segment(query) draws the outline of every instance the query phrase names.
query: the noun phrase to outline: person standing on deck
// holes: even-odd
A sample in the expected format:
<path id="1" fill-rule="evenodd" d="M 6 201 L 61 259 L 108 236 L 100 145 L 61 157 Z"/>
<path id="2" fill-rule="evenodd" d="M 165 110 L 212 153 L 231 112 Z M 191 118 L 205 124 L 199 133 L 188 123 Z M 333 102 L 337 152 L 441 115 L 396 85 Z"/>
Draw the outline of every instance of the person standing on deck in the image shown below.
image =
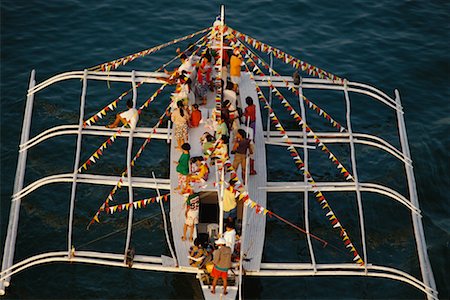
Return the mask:
<path id="1" fill-rule="evenodd" d="M 112 124 L 106 125 L 107 128 L 117 128 L 121 121 L 126 127 L 133 129 L 131 130 L 135 129 L 139 118 L 139 114 L 137 109 L 133 107 L 133 101 L 129 98 L 126 103 L 128 110 L 120 113 L 116 115 L 116 119 L 115 120 Z"/>
<path id="2" fill-rule="evenodd" d="M 253 153 L 251 148 L 250 147 L 250 139 L 246 138 L 246 133 L 243 129 L 239 129 L 237 132 L 237 137 L 236 135 L 235 143 L 233 149 L 231 153 L 235 154 L 233 162 L 233 167 L 237 173 L 237 171 L 240 164 L 241 165 L 242 175 L 242 179 L 245 185 L 246 179 L 245 177 L 246 173 L 246 164 L 247 150 L 249 150 L 251 155 Z"/>
<path id="3" fill-rule="evenodd" d="M 182 152 L 182 153 L 178 161 L 179 162 L 175 161 L 173 162 L 177 164 L 176 170 L 178 174 L 178 187 L 174 189 L 183 191 L 185 187 L 187 181 L 187 177 L 189 174 L 189 170 L 190 154 L 189 152 L 191 148 L 190 144 L 186 143 L 185 143 L 181 146 Z"/>
<path id="4" fill-rule="evenodd" d="M 199 223 L 199 215 L 200 197 L 198 193 L 194 193 L 193 189 L 187 186 L 188 192 L 188 196 L 186 200 L 185 223 L 183 229 L 183 235 L 181 238 L 184 242 L 187 237 L 187 228 L 190 227 L 190 232 L 189 241 L 192 242 L 193 240 L 194 226 Z"/>
<path id="5" fill-rule="evenodd" d="M 227 284 L 228 270 L 231 266 L 231 256 L 232 252 L 231 248 L 226 246 L 226 242 L 224 238 L 219 238 L 215 243 L 220 248 L 214 251 L 214 257 L 213 261 L 214 267 L 211 273 L 213 280 L 211 292 L 213 294 L 215 294 L 216 284 L 220 276 L 223 280 L 223 293 L 224 295 L 228 294 L 227 289 Z"/>
<path id="6" fill-rule="evenodd" d="M 193 104 L 192 107 L 192 109 L 190 123 L 191 127 L 196 128 L 194 127 L 198 127 L 202 118 L 202 114 L 200 110 L 199 109 L 198 104 Z"/>
<path id="7" fill-rule="evenodd" d="M 176 149 L 180 149 L 181 145 L 188 141 L 188 124 L 190 119 L 188 111 L 184 108 L 183 102 L 184 101 L 180 100 L 177 103 L 177 109 L 174 110 L 172 114 L 171 119 L 175 126 L 174 131 L 174 135 L 177 141 L 177 144 Z"/>
<path id="8" fill-rule="evenodd" d="M 196 99 L 199 98 L 201 101 L 201 105 L 206 105 L 207 101 L 207 94 L 212 82 L 211 74 L 212 72 L 211 59 L 211 55 L 205 55 L 201 60 L 197 72 L 197 80 L 194 88 Z"/>
<path id="9" fill-rule="evenodd" d="M 239 48 L 234 48 L 233 53 L 233 54 L 230 59 L 230 72 L 229 70 L 231 80 L 235 86 L 236 91 L 240 82 L 241 70 L 241 66 L 243 61 L 242 57 L 239 52 Z"/>
<path id="10" fill-rule="evenodd" d="M 237 217 L 237 203 L 235 195 L 234 191 L 233 193 L 235 183 L 232 179 L 228 182 L 230 183 L 230 187 L 224 189 L 223 194 L 223 209 L 224 211 L 223 218 L 227 220 L 227 222 L 234 222 L 234 221 Z"/>

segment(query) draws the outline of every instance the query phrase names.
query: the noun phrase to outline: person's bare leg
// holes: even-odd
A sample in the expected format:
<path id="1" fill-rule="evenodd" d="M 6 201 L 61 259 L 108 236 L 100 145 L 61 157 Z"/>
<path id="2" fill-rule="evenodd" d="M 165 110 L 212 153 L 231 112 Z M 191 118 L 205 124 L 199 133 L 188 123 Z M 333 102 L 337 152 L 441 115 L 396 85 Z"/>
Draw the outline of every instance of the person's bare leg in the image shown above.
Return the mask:
<path id="1" fill-rule="evenodd" d="M 212 285 L 211 293 L 214 294 L 215 294 L 215 290 L 218 279 L 218 277 L 214 277 Z"/>
<path id="2" fill-rule="evenodd" d="M 183 230 L 183 234 L 182 239 L 184 242 L 186 239 L 187 225 L 188 224 L 184 224 Z"/>
<path id="3" fill-rule="evenodd" d="M 227 276 L 224 280 L 223 278 L 223 294 L 226 295 L 227 293 Z"/>
<path id="4" fill-rule="evenodd" d="M 105 126 L 108 128 L 114 128 L 118 127 L 119 124 L 121 120 L 121 118 L 119 114 L 117 114 L 116 117 L 115 121 L 111 124 Z"/>
<path id="5" fill-rule="evenodd" d="M 192 242 L 193 240 L 194 229 L 194 225 L 190 226 L 190 234 L 189 241 Z"/>

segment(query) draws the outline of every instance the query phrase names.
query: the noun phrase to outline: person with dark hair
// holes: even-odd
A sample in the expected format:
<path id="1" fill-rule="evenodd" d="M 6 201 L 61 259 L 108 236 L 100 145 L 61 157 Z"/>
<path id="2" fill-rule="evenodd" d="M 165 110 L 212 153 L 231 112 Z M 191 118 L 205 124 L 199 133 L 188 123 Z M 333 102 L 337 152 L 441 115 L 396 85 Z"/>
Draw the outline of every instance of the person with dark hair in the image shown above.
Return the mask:
<path id="1" fill-rule="evenodd" d="M 246 126 L 248 123 L 249 125 L 253 130 L 253 141 L 255 140 L 256 118 L 256 107 L 254 103 L 253 104 L 253 99 L 250 97 L 246 97 L 245 101 L 246 101 L 247 106 L 244 111 L 245 122 Z"/>
<path id="2" fill-rule="evenodd" d="M 176 109 L 172 112 L 171 119 L 174 124 L 174 136 L 177 141 L 177 145 L 176 147 L 177 149 L 181 149 L 181 145 L 188 141 L 188 123 L 190 118 L 189 115 L 188 111 L 184 108 L 183 102 L 184 101 L 180 100 L 177 103 L 177 109 Z"/>
<path id="3" fill-rule="evenodd" d="M 197 70 L 197 81 L 195 85 L 194 90 L 195 96 L 201 100 L 201 105 L 205 105 L 207 101 L 207 96 L 208 90 L 212 82 L 211 75 L 212 70 L 211 61 L 211 55 L 207 55 L 205 54 L 201 60 Z"/>
<path id="4" fill-rule="evenodd" d="M 181 146 L 182 152 L 182 153 L 178 161 L 179 162 L 175 161 L 173 162 L 177 164 L 176 170 L 178 174 L 178 187 L 174 189 L 183 191 L 185 187 L 187 180 L 187 176 L 189 175 L 190 171 L 189 167 L 190 157 L 190 152 L 189 152 L 191 148 L 190 144 L 186 143 L 185 143 Z"/>
<path id="5" fill-rule="evenodd" d="M 234 222 L 227 222 L 225 226 L 226 230 L 223 235 L 224 240 L 225 239 L 227 248 L 228 247 L 230 247 L 232 254 L 234 251 L 236 239 L 236 233 L 235 226 Z"/>
<path id="6" fill-rule="evenodd" d="M 199 108 L 198 104 L 193 104 L 192 106 L 191 119 L 190 121 L 191 127 L 198 127 L 202 118 L 202 114 Z"/>
<path id="7" fill-rule="evenodd" d="M 232 252 L 231 248 L 226 246 L 226 242 L 224 238 L 219 238 L 215 243 L 219 248 L 213 252 L 214 257 L 213 261 L 214 267 L 211 274 L 214 279 L 212 284 L 211 293 L 214 294 L 219 276 L 223 281 L 223 293 L 224 295 L 228 294 L 227 289 L 228 270 L 231 266 L 231 258 Z"/>
<path id="8" fill-rule="evenodd" d="M 133 107 L 133 101 L 129 98 L 126 103 L 128 110 L 120 113 L 116 115 L 116 119 L 113 123 L 106 126 L 108 128 L 117 128 L 121 121 L 125 126 L 134 130 L 136 127 L 139 118 L 139 114 L 137 109 Z"/>
<path id="9" fill-rule="evenodd" d="M 188 194 L 186 201 L 185 219 L 185 223 L 183 229 L 183 235 L 181 239 L 185 241 L 187 237 L 187 229 L 190 228 L 190 234 L 189 241 L 192 242 L 193 238 L 194 229 L 195 225 L 199 223 L 199 216 L 200 198 L 199 194 L 194 192 L 192 188 L 189 188 L 187 192 Z"/>
<path id="10" fill-rule="evenodd" d="M 246 172 L 246 166 L 247 150 L 249 150 L 251 154 L 253 153 L 251 148 L 250 147 L 250 139 L 246 138 L 246 133 L 243 129 L 239 129 L 236 136 L 235 143 L 233 147 L 232 154 L 235 154 L 234 160 L 232 165 L 236 172 L 237 172 L 239 165 L 241 166 L 242 175 L 242 179 L 245 185 L 246 180 L 245 176 Z"/>

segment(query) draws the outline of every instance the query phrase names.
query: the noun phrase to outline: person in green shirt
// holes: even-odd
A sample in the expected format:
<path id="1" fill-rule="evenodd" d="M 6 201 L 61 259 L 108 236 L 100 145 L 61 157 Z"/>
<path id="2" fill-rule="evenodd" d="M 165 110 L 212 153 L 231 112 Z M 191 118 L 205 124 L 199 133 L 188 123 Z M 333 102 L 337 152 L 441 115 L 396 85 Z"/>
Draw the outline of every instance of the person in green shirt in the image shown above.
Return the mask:
<path id="1" fill-rule="evenodd" d="M 174 189 L 176 190 L 183 190 L 187 181 L 187 177 L 189 174 L 189 167 L 190 155 L 189 150 L 190 152 L 191 147 L 189 143 L 185 143 L 181 146 L 182 152 L 182 153 L 178 161 L 179 162 L 175 161 L 173 162 L 177 164 L 176 170 L 178 173 L 178 187 Z"/>

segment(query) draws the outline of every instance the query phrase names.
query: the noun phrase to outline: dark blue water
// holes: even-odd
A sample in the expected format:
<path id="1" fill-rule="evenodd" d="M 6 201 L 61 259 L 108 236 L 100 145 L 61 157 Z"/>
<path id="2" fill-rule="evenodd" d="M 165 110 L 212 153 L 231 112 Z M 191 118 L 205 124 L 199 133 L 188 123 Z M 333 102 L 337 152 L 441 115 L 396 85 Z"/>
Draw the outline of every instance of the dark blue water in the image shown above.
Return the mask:
<path id="1" fill-rule="evenodd" d="M 311 1 L 228 1 L 226 11 L 228 25 L 342 77 L 371 84 L 392 95 L 395 88 L 401 92 L 429 254 L 441 299 L 449 298 L 449 282 L 448 278 L 450 229 L 448 187 L 449 149 L 450 49 L 450 4 L 443 1 L 327 1 L 319 3 Z M 28 78 L 31 70 L 36 69 L 38 82 L 63 71 L 78 70 L 159 44 L 209 26 L 219 10 L 219 2 L 202 0 L 191 3 L 184 1 L 19 1 L 3 0 L 1 6 L 1 241 L 3 246 L 13 185 Z M 15 299 L 88 298 L 200 298 L 201 292 L 193 276 L 136 271 L 93 266 L 54 264 L 34 268 L 14 276 L 7 298 Z M 243 283 L 245 298 L 281 299 L 340 298 L 423 298 L 422 294 L 405 284 L 380 279 L 348 278 L 250 278 Z M 399 268 L 420 277 L 409 215 L 403 207 L 379 195 L 363 193 L 365 211 L 369 261 Z M 22 259 L 39 252 L 64 249 L 70 185 L 54 183 L 23 199 L 16 257 Z M 77 249 L 120 252 L 124 247 L 126 216 L 118 213 L 89 231 L 84 230 L 86 224 L 110 189 L 80 184 L 77 194 L 74 240 Z M 36 96 L 32 135 L 57 124 L 77 124 L 80 82 L 66 82 Z M 70 147 L 76 139 L 72 136 L 41 144 L 29 153 L 26 183 L 49 174 L 72 172 L 74 152 Z M 407 196 L 403 170 L 400 164 L 380 151 L 357 146 L 360 180 L 387 184 Z M 309 261 L 305 237 L 278 222 L 268 219 L 264 261 Z M 394 114 L 379 104 L 362 97 L 353 96 L 354 130 L 377 134 L 398 146 Z M 137 211 L 133 243 L 139 253 L 155 255 L 167 252 L 157 206 Z M 335 211 L 355 241 L 359 245 L 355 198 L 352 193 L 336 193 L 328 197 Z M 167 176 L 167 146 L 160 141 L 151 144 L 135 170 L 136 174 L 148 177 L 153 170 L 160 176 Z M 303 224 L 303 205 L 297 194 L 269 194 L 269 208 L 299 224 Z M 121 84 L 89 83 L 87 112 L 92 113 L 130 87 Z M 268 147 L 269 155 L 279 155 L 279 163 L 269 162 L 269 179 L 274 180 L 298 180 L 298 175 L 284 150 Z M 118 174 L 124 166 L 125 141 L 117 141 L 114 152 L 107 153 L 90 173 L 103 174 Z M 319 94 L 309 91 L 308 96 L 343 123 L 345 119 L 343 96 L 338 93 Z M 317 180 L 342 180 L 322 153 L 311 153 L 311 171 Z M 317 206 L 311 204 L 311 227 L 314 232 L 340 247 L 340 242 Z M 172 57 L 174 48 L 129 64 L 126 69 L 153 70 Z M 315 243 L 316 259 L 320 262 L 349 261 L 347 256 Z M 142 118 L 142 124 L 151 125 L 162 112 L 164 99 L 160 99 Z M 87 157 L 104 139 L 83 138 L 83 158 Z M 349 166 L 348 147 L 332 145 L 331 149 Z M 309 114 L 312 128 L 328 129 L 321 120 Z M 153 91 L 147 87 L 141 89 L 138 101 L 143 102 Z M 135 197 L 147 197 L 149 191 L 137 190 Z M 283 121 L 288 119 L 281 109 L 277 108 Z M 117 199 L 125 199 L 127 193 L 122 190 Z M 96 239 L 113 232 L 109 239 Z"/>

